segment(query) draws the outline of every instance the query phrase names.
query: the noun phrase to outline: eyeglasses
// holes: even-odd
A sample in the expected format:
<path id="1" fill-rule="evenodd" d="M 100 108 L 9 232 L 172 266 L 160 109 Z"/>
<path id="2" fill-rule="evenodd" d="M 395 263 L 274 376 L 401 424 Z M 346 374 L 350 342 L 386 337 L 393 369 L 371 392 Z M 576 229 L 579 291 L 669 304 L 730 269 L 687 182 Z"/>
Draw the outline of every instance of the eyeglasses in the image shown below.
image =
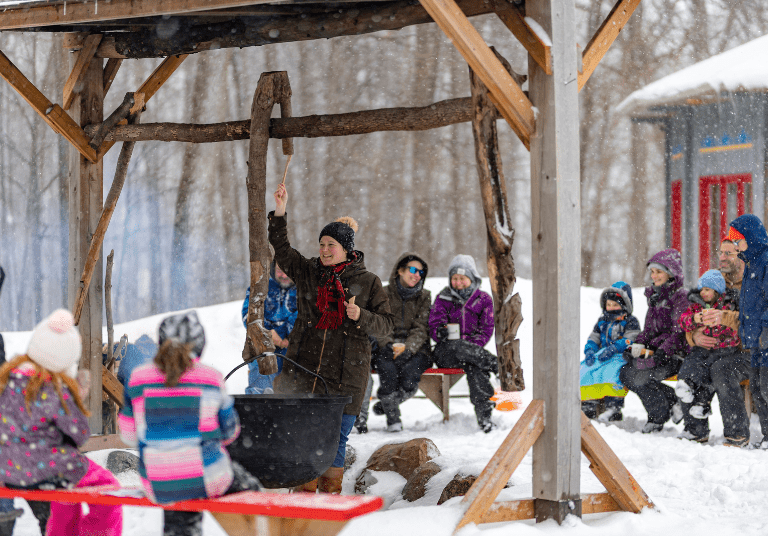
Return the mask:
<path id="1" fill-rule="evenodd" d="M 413 266 L 408 266 L 407 268 L 410 273 L 412 274 L 416 274 L 418 273 L 422 279 L 425 275 L 425 270 L 421 269 L 421 270 Z"/>
<path id="2" fill-rule="evenodd" d="M 718 251 L 718 256 L 721 257 L 734 257 L 738 255 L 738 252 L 734 252 Z"/>

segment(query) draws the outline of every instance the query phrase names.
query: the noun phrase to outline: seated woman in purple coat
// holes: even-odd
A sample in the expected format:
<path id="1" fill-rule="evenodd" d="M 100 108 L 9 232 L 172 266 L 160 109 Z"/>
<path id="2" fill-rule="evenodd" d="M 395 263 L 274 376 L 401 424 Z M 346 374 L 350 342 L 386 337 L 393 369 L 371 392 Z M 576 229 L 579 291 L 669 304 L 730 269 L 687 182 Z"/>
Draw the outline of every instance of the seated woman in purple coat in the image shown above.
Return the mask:
<path id="1" fill-rule="evenodd" d="M 491 414 L 495 404 L 488 399 L 495 393 L 490 381 L 490 372 L 498 373 L 498 362 L 495 356 L 483 348 L 491 338 L 494 329 L 493 304 L 491 296 L 479 289 L 481 281 L 473 258 L 468 255 L 458 255 L 450 262 L 449 273 L 450 285 L 440 292 L 431 309 L 429 317 L 430 336 L 437 342 L 434 352 L 434 358 L 439 368 L 462 368 L 467 376 L 471 401 L 474 405 L 478 423 L 484 432 L 490 432 L 494 426 L 491 420 Z M 455 333 L 455 327 L 450 324 L 458 325 L 459 331 Z"/>

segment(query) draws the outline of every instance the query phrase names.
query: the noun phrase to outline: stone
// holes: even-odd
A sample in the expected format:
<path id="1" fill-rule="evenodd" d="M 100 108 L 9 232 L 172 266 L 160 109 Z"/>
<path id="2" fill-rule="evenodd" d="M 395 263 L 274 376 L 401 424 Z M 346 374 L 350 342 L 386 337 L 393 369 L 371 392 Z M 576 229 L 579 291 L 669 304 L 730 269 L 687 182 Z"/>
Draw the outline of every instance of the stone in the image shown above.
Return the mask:
<path id="1" fill-rule="evenodd" d="M 402 491 L 402 497 L 409 502 L 415 501 L 425 496 L 426 492 L 426 486 L 430 479 L 441 471 L 441 467 L 432 460 L 421 465 L 416 469 L 408 480 Z"/>
<path id="2" fill-rule="evenodd" d="M 128 452 L 116 450 L 110 453 L 107 458 L 106 469 L 115 475 L 128 471 L 134 471 L 138 472 L 139 464 L 139 460 L 138 456 Z"/>
<path id="3" fill-rule="evenodd" d="M 364 469 L 358 477 L 357 477 L 355 485 L 355 494 L 362 495 L 366 493 L 369 488 L 378 482 L 378 480 L 369 469 Z"/>
<path id="4" fill-rule="evenodd" d="M 437 504 L 440 505 L 454 497 L 465 495 L 477 478 L 477 476 L 471 475 L 461 475 L 457 474 L 446 486 L 443 490 Z"/>
<path id="5" fill-rule="evenodd" d="M 344 470 L 347 472 L 356 461 L 356 451 L 351 445 L 347 444 L 346 449 L 344 465 Z"/>
<path id="6" fill-rule="evenodd" d="M 434 442 L 427 438 L 417 438 L 407 442 L 384 445 L 375 451 L 368 460 L 366 469 L 374 471 L 394 471 L 404 477 L 407 481 L 418 467 L 441 455 Z"/>

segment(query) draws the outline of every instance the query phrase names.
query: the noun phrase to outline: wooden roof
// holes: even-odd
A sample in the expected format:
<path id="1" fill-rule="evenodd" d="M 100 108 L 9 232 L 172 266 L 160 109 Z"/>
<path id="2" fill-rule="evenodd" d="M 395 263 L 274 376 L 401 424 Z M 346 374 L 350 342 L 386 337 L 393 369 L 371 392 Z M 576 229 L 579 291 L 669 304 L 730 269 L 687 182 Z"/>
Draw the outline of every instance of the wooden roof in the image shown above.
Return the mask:
<path id="1" fill-rule="evenodd" d="M 432 22 L 431 18 L 417 0 L 328 1 L 280 0 L 72 0 L 65 1 L 14 0 L 0 1 L 0 30 L 67 32 L 86 34 L 98 33 L 104 36 L 95 56 L 107 58 L 130 58 L 161 57 L 199 52 L 212 49 L 253 46 L 369 33 L 384 30 L 396 30 L 411 25 Z M 467 17 L 493 12 L 492 2 L 485 0 L 457 0 Z M 68 43 L 69 48 L 79 48 L 77 39 Z"/>

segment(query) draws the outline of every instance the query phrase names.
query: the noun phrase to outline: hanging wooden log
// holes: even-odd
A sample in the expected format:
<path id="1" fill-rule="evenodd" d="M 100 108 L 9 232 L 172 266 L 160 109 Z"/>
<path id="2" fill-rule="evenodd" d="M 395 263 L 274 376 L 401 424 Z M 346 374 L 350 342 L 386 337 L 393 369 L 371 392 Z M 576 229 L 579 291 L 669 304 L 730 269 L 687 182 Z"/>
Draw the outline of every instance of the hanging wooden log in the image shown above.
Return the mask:
<path id="1" fill-rule="evenodd" d="M 124 142 L 118 160 L 114 179 L 107 197 L 97 226 L 93 234 L 80 281 L 80 287 L 73 314 L 75 319 L 75 323 L 79 324 L 84 302 L 86 298 L 95 266 L 99 258 L 102 244 L 109 224 L 127 175 L 128 165 L 136 142 Z M 135 114 L 130 117 L 128 122 L 138 122 L 141 114 L 141 109 Z"/>
<path id="2" fill-rule="evenodd" d="M 513 291 L 516 280 L 514 260 L 512 256 L 512 248 L 515 232 L 512 226 L 498 143 L 495 108 L 489 98 L 488 89 L 470 67 L 470 82 L 474 112 L 472 122 L 475 145 L 475 151 L 481 195 L 487 230 L 487 264 L 493 295 L 496 345 L 499 364 L 499 375 L 502 391 L 522 391 L 525 387 L 517 331 L 522 321 L 522 302 L 519 294 Z M 523 83 L 524 77 L 515 74 L 507 61 L 494 50 L 498 58 L 511 74 L 518 77 L 517 84 Z"/>
<path id="3" fill-rule="evenodd" d="M 269 268 L 271 261 L 267 238 L 266 186 L 267 158 L 269 135 L 269 122 L 274 104 L 280 104 L 283 114 L 290 114 L 290 104 L 291 90 L 286 72 L 270 72 L 261 74 L 254 96 L 251 113 L 249 157 L 247 180 L 249 239 L 250 283 L 250 294 L 247 325 L 247 335 L 243 355 L 246 360 L 262 353 L 275 351 L 270 333 L 264 326 L 264 304 L 268 292 Z M 292 149 L 292 144 L 283 144 L 284 151 Z"/>
<path id="4" fill-rule="evenodd" d="M 122 31 L 119 25 L 110 26 L 115 30 L 104 38 L 95 55 L 105 58 L 150 58 L 181 54 L 190 54 L 222 48 L 237 48 L 330 38 L 349 35 L 359 35 L 388 30 L 398 30 L 408 26 L 433 22 L 421 5 L 410 0 L 361 3 L 347 7 L 342 4 L 330 5 L 299 3 L 248 7 L 248 13 L 223 19 L 195 18 L 181 16 L 159 17 L 144 20 L 145 25 L 128 25 L 122 28 L 130 31 Z M 458 0 L 458 4 L 468 17 L 490 13 L 494 10 L 489 0 Z M 55 31 L 69 31 L 82 32 L 89 29 L 88 25 L 74 26 L 56 26 Z M 82 40 L 75 38 L 66 43 L 69 48 L 82 48 Z M 175 29 L 171 37 L 157 31 L 158 27 Z M 0 21 L 0 29 L 5 25 Z"/>
<path id="5" fill-rule="evenodd" d="M 134 104 L 134 94 L 130 92 L 125 95 L 124 100 L 118 108 L 103 122 L 99 125 L 89 144 L 93 149 L 98 150 L 104 139 L 109 132 L 124 119 L 129 115 Z"/>
<path id="6" fill-rule="evenodd" d="M 422 131 L 471 121 L 473 116 L 472 102 L 470 97 L 440 101 L 423 107 L 388 108 L 337 114 L 315 115 L 302 117 L 274 118 L 270 119 L 269 138 L 281 139 L 297 137 L 311 138 L 356 135 L 384 131 Z M 250 139 L 250 120 L 208 124 L 155 123 L 117 126 L 105 136 L 105 143 L 124 141 L 151 141 L 209 143 Z M 92 136 L 100 125 L 90 125 L 84 130 Z M 494 120 L 498 120 L 500 116 L 494 108 L 492 112 Z"/>

